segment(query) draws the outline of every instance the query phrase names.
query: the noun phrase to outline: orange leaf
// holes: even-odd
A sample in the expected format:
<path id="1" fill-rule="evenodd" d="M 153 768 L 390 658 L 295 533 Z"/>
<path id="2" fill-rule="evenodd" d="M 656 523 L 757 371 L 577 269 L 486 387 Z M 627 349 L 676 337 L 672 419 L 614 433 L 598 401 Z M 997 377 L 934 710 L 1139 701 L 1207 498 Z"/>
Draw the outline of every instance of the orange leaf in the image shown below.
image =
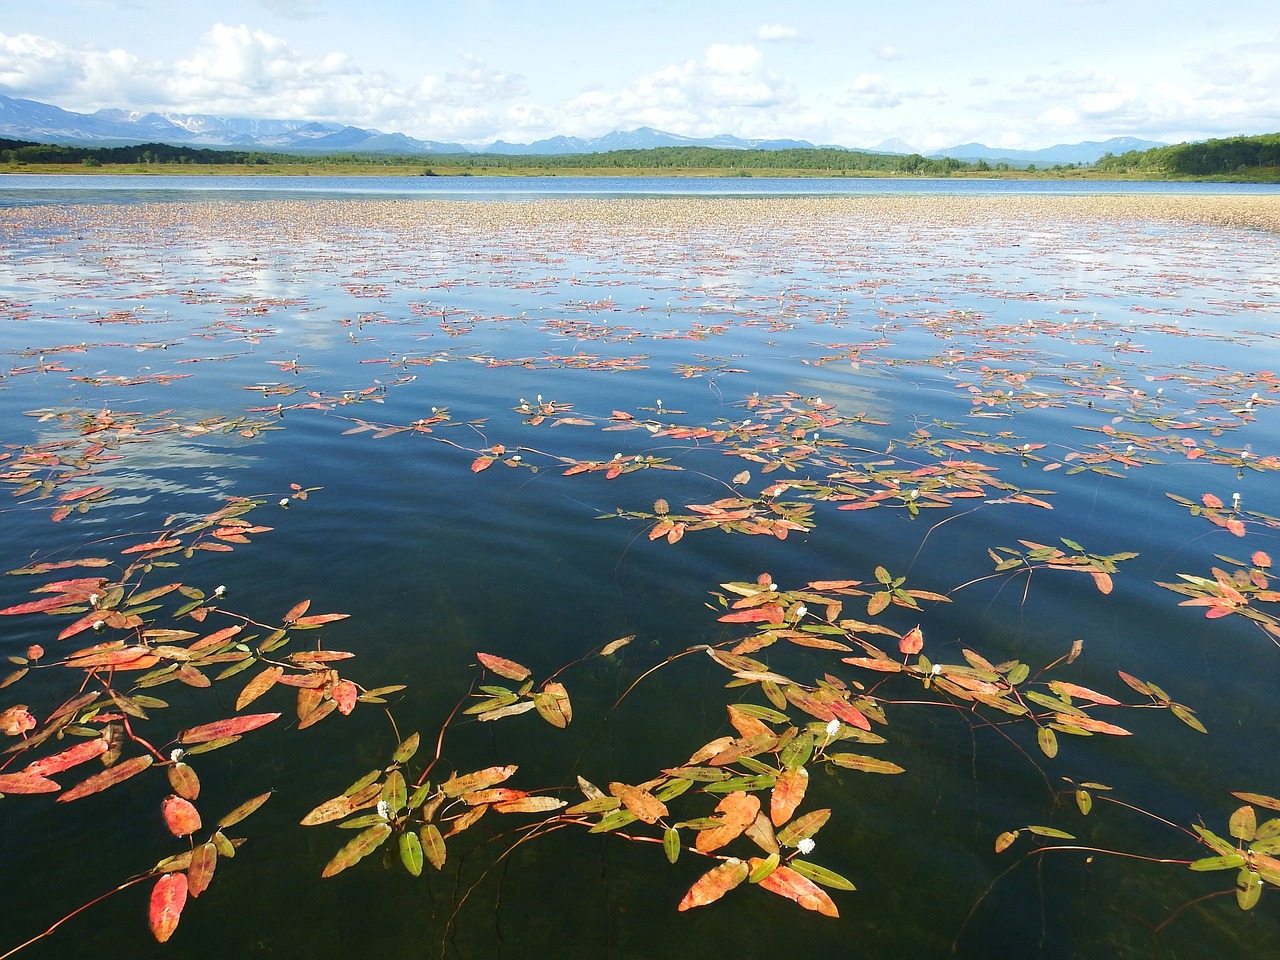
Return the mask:
<path id="1" fill-rule="evenodd" d="M 791 900 L 806 909 L 816 911 L 826 916 L 835 918 L 839 916 L 838 911 L 834 903 L 826 893 L 814 883 L 786 866 L 780 866 L 758 883 L 760 887 Z"/>
<path id="2" fill-rule="evenodd" d="M 14 615 L 38 612 L 44 612 L 75 604 L 79 600 L 63 595 L 59 595 L 40 599 L 2 609 L 0 609 L 0 615 Z"/>
<path id="3" fill-rule="evenodd" d="M 1052 690 L 1060 696 L 1072 697 L 1103 705 L 1120 705 L 1120 701 L 1082 686 L 1064 681 L 1052 681 L 1049 685 Z"/>
<path id="4" fill-rule="evenodd" d="M 283 621 L 285 625 L 290 625 L 299 617 L 303 615 L 309 607 L 311 602 L 310 600 L 305 600 L 298 603 L 285 614 Z"/>
<path id="5" fill-rule="evenodd" d="M 707 854 L 722 847 L 738 837 L 755 819 L 760 810 L 760 799 L 743 791 L 735 791 L 725 795 L 715 809 L 722 822 L 721 826 L 699 831 L 695 838 L 695 846 L 699 853 Z"/>
<path id="6" fill-rule="evenodd" d="M 749 866 L 739 859 L 730 859 L 715 867 L 702 876 L 687 892 L 678 906 L 678 911 L 684 911 L 709 904 L 721 898 L 728 892 L 742 883 L 749 874 Z"/>
<path id="7" fill-rule="evenodd" d="M 918 624 L 901 637 L 899 641 L 899 646 L 900 652 L 906 655 L 912 655 L 917 654 L 921 651 L 923 644 L 922 632 Z"/>
<path id="8" fill-rule="evenodd" d="M 871 728 L 870 721 L 862 711 L 848 702 L 841 700 L 832 700 L 827 705 L 835 716 L 846 724 L 869 732 Z"/>
<path id="9" fill-rule="evenodd" d="M 774 826 L 780 826 L 789 820 L 805 795 L 809 778 L 807 770 L 803 767 L 789 768 L 779 775 L 772 790 L 770 805 L 770 819 Z"/>
<path id="10" fill-rule="evenodd" d="M 190 801 L 180 796 L 172 795 L 164 800 L 162 807 L 163 815 L 167 826 L 171 833 L 176 837 L 190 836 L 201 828 L 202 822 L 198 811 Z"/>
<path id="11" fill-rule="evenodd" d="M 244 688 L 237 699 L 235 709 L 241 710 L 274 686 L 283 673 L 283 668 L 277 665 L 267 667 L 255 676 Z"/>
<path id="12" fill-rule="evenodd" d="M 650 824 L 655 823 L 658 819 L 668 816 L 669 812 L 665 804 L 649 792 L 638 787 L 612 781 L 609 785 L 610 794 L 622 801 L 623 805 L 640 820 Z"/>
<path id="13" fill-rule="evenodd" d="M 198 897 L 208 886 L 211 881 L 217 862 L 217 848 L 211 840 L 203 844 L 196 846 L 192 852 L 190 865 L 188 869 L 189 885 L 189 892 L 192 897 Z"/>
<path id="14" fill-rule="evenodd" d="M 258 728 L 277 719 L 281 713 L 275 712 L 240 716 L 201 725 L 182 731 L 179 735 L 179 741 L 184 744 L 198 744 L 230 736 L 238 735 Z"/>
<path id="15" fill-rule="evenodd" d="M 164 943 L 168 940 L 178 925 L 188 894 L 188 879 L 185 873 L 178 872 L 161 875 L 150 896 L 149 921 L 152 932 L 158 942 Z"/>
<path id="16" fill-rule="evenodd" d="M 350 614 L 341 613 L 337 614 L 325 614 L 300 617 L 290 622 L 286 620 L 286 624 L 299 629 L 305 629 L 348 618 Z"/>
<path id="17" fill-rule="evenodd" d="M 486 455 L 478 457 L 471 465 L 471 472 L 476 473 L 480 472 L 491 466 L 495 462 L 496 457 Z"/>
<path id="18" fill-rule="evenodd" d="M 516 681 L 523 681 L 531 675 L 531 671 L 527 667 L 506 658 L 486 653 L 480 652 L 477 657 L 483 666 L 502 677 Z"/>

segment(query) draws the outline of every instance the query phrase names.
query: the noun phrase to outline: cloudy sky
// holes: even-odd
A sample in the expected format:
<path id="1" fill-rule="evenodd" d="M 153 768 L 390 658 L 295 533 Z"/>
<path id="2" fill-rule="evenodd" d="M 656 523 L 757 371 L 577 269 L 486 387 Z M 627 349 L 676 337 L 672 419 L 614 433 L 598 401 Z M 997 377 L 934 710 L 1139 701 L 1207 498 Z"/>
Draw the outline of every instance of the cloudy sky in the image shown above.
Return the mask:
<path id="1" fill-rule="evenodd" d="M 1273 0 L 1046 0 L 996 5 L 922 0 L 815 0 L 787 5 L 771 0 L 361 0 L 0 0 L 0 92 L 86 113 L 104 107 L 238 117 L 297 118 L 342 122 L 427 139 L 468 143 L 527 142 L 558 134 L 589 137 L 644 125 L 688 136 L 786 137 L 863 148 L 897 138 L 923 151 L 974 141 L 1007 148 L 1031 148 L 1127 135 L 1168 142 L 1280 131 L 1280 19 Z"/>

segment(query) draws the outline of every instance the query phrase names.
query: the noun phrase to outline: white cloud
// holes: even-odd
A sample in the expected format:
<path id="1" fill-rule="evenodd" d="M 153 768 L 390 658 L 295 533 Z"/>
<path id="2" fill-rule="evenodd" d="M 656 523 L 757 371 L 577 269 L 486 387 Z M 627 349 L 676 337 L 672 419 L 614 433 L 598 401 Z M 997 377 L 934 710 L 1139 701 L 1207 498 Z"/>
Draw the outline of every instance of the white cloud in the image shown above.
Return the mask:
<path id="1" fill-rule="evenodd" d="M 797 28 L 775 23 L 761 25 L 756 32 L 756 39 L 765 42 L 789 42 L 801 40 L 801 34 Z"/>
<path id="2" fill-rule="evenodd" d="M 572 98 L 565 106 L 562 132 L 594 137 L 612 129 L 651 126 L 683 135 L 699 136 L 726 133 L 752 137 L 758 129 L 781 130 L 779 111 L 794 104 L 795 97 L 789 82 L 769 69 L 761 52 L 752 45 L 715 44 L 707 48 L 701 60 L 691 60 L 640 76 L 627 87 L 613 92 L 598 89 L 585 91 Z"/>
<path id="3" fill-rule="evenodd" d="M 896 47 L 889 45 L 885 45 L 877 48 L 875 52 L 876 58 L 883 61 L 893 61 L 901 59 L 902 55 Z"/>

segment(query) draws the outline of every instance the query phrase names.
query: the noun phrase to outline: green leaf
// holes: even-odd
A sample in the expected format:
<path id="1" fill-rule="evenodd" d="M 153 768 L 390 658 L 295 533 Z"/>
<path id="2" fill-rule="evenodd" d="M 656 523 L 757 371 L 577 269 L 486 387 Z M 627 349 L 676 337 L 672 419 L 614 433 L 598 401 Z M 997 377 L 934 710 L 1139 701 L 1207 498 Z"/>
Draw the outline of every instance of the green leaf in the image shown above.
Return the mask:
<path id="1" fill-rule="evenodd" d="M 759 883 L 775 871 L 780 863 L 779 854 L 775 853 L 755 861 L 747 878 L 750 883 Z"/>
<path id="2" fill-rule="evenodd" d="M 1056 757 L 1058 750 L 1058 744 L 1056 736 L 1053 730 L 1048 727 L 1040 727 L 1037 732 L 1037 739 L 1041 750 L 1050 759 Z"/>
<path id="3" fill-rule="evenodd" d="M 1077 839 L 1074 835 L 1056 828 L 1041 826 L 1028 825 L 1025 829 L 1032 833 L 1040 836 L 1072 840 Z"/>
<path id="4" fill-rule="evenodd" d="M 842 876 L 825 868 L 800 859 L 793 859 L 787 864 L 791 869 L 810 880 L 821 885 L 835 889 L 847 890 L 852 891 L 856 889 L 853 883 Z"/>
<path id="5" fill-rule="evenodd" d="M 393 815 L 405 809 L 407 801 L 407 787 L 403 776 L 400 770 L 393 770 L 388 776 L 381 789 L 381 799 L 386 802 L 388 808 Z"/>
<path id="6" fill-rule="evenodd" d="M 612 831 L 635 822 L 638 818 L 635 814 L 622 808 L 607 815 L 589 829 L 589 833 L 603 833 Z"/>
<path id="7" fill-rule="evenodd" d="M 1090 812 L 1092 808 L 1092 797 L 1090 793 L 1082 788 L 1075 791 L 1075 799 L 1078 807 L 1083 815 L 1087 816 Z"/>
<path id="8" fill-rule="evenodd" d="M 1232 815 L 1229 822 L 1229 831 L 1231 836 L 1246 842 L 1254 839 L 1257 826 L 1255 809 L 1251 806 L 1246 805 L 1237 809 Z"/>
<path id="9" fill-rule="evenodd" d="M 384 843 L 392 832 L 391 825 L 382 822 L 363 831 L 342 847 L 328 863 L 322 872 L 322 877 L 331 877 L 352 866 Z"/>
<path id="10" fill-rule="evenodd" d="M 1189 864 L 1189 869 L 1200 872 L 1215 871 L 1229 869 L 1236 869 L 1243 866 L 1246 862 L 1246 858 L 1241 853 L 1234 853 L 1224 855 L 1199 859 Z"/>
<path id="11" fill-rule="evenodd" d="M 1249 910 L 1256 905 L 1261 895 L 1263 883 L 1261 876 L 1257 872 L 1244 868 L 1238 875 L 1236 885 L 1237 902 L 1241 910 Z"/>
<path id="12" fill-rule="evenodd" d="M 398 842 L 400 859 L 406 870 L 415 877 L 420 876 L 423 868 L 424 857 L 423 848 L 418 835 L 410 831 L 399 834 Z"/>
<path id="13" fill-rule="evenodd" d="M 232 826 L 248 817 L 266 802 L 271 796 L 274 791 L 268 791 L 243 803 L 218 821 L 218 827 L 222 829 Z"/>
<path id="14" fill-rule="evenodd" d="M 395 763 L 404 763 L 410 759 L 416 752 L 419 746 L 419 734 L 415 732 L 401 742 L 392 755 L 392 761 Z"/>
<path id="15" fill-rule="evenodd" d="M 668 827 L 664 832 L 663 845 L 665 854 L 669 862 L 673 864 L 677 862 L 681 849 L 681 844 L 678 830 L 674 827 Z"/>
<path id="16" fill-rule="evenodd" d="M 803 840 L 814 836 L 825 824 L 831 815 L 831 811 L 828 807 L 809 812 L 793 820 L 777 832 L 776 839 L 783 846 L 795 847 Z"/>

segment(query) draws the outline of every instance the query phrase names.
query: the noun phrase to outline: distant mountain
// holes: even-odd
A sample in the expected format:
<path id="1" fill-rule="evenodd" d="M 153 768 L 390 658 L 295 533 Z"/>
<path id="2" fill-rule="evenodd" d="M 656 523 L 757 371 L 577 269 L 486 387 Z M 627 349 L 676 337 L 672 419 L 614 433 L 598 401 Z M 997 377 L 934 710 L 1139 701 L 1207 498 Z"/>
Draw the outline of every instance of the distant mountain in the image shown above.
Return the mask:
<path id="1" fill-rule="evenodd" d="M 89 114 L 74 113 L 45 103 L 0 95 L 0 136 L 19 137 L 43 143 L 84 146 L 114 146 L 152 142 L 201 147 L 221 147 L 305 153 L 359 152 L 363 153 L 440 154 L 470 152 L 460 144 L 417 140 L 401 134 L 330 123 L 283 120 L 230 119 L 196 114 L 141 113 L 112 108 Z"/>
<path id="2" fill-rule="evenodd" d="M 487 145 L 469 148 L 474 153 L 512 155 L 557 155 L 685 146 L 699 146 L 746 150 L 815 149 L 809 141 L 781 139 L 745 139 L 724 135 L 708 138 L 693 138 L 664 132 L 647 127 L 641 127 L 631 131 L 615 131 L 598 138 L 584 138 L 560 136 L 527 144 L 513 144 L 499 140 Z"/>
<path id="3" fill-rule="evenodd" d="M 1024 166 L 1031 163 L 1042 164 L 1094 163 L 1107 153 L 1119 155 L 1132 150 L 1140 151 L 1168 145 L 1164 143 L 1128 137 L 1118 137 L 1101 142 L 1084 142 L 1076 144 L 1062 144 L 1038 150 L 1016 150 L 991 148 L 979 143 L 970 143 L 948 148 L 928 155 L 935 158 L 948 157 L 965 161 L 985 160 L 990 163 L 1004 162 L 1014 166 Z"/>
<path id="4" fill-rule="evenodd" d="M 403 155 L 476 153 L 506 155 L 559 155 L 688 146 L 741 150 L 817 149 L 810 141 L 786 139 L 746 139 L 728 135 L 696 139 L 644 127 L 629 131 L 614 131 L 597 138 L 559 136 L 522 145 L 499 140 L 482 146 L 415 139 L 401 134 L 338 124 L 298 120 L 227 118 L 196 114 L 125 111 L 116 107 L 89 114 L 74 113 L 42 102 L 0 95 L 0 136 L 44 143 L 81 146 L 111 146 L 161 142 L 174 145 L 299 153 L 375 153 Z M 1121 136 L 1106 141 L 1059 145 L 1035 151 L 997 149 L 973 142 L 933 153 L 932 157 L 1026 166 L 1030 164 L 1093 163 L 1107 153 L 1119 155 L 1132 150 L 1144 150 L 1166 144 Z M 902 141 L 893 138 L 867 150 L 826 145 L 830 149 L 909 155 L 918 152 Z"/>

